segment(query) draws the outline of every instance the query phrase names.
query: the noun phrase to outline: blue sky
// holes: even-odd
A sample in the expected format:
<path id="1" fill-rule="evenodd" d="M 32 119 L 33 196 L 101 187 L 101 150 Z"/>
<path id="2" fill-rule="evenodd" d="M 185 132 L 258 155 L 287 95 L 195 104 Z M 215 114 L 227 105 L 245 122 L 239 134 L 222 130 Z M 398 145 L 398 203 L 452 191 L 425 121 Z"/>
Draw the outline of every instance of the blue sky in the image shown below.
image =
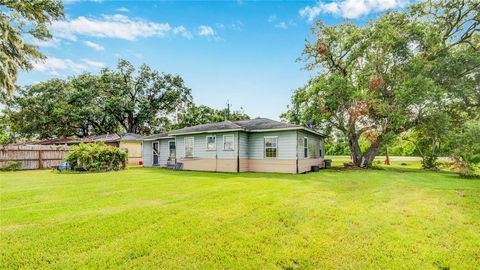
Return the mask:
<path id="1" fill-rule="evenodd" d="M 55 39 L 45 42 L 31 41 L 40 46 L 43 53 L 49 58 L 45 62 L 36 63 L 33 70 L 19 75 L 19 85 L 25 85 L 56 77 L 63 78 L 86 71 L 96 73 L 102 67 L 114 67 L 119 58 L 127 59 L 137 66 L 145 63 L 157 70 L 182 76 L 187 86 L 191 88 L 195 103 L 207 105 L 216 108 L 224 108 L 228 99 L 235 109 L 242 107 L 246 113 L 253 117 L 261 116 L 279 120 L 279 115 L 286 110 L 293 90 L 305 84 L 313 74 L 303 70 L 303 64 L 295 61 L 301 54 L 306 39 L 311 39 L 310 29 L 317 18 L 329 24 L 336 24 L 348 19 L 356 23 L 362 23 L 387 9 L 404 6 L 406 0 L 344 0 L 323 2 L 315 1 L 291 1 L 287 2 L 273 1 L 212 1 L 208 2 L 190 1 L 81 1 L 70 0 L 65 2 L 66 20 L 56 22 L 50 27 Z"/>

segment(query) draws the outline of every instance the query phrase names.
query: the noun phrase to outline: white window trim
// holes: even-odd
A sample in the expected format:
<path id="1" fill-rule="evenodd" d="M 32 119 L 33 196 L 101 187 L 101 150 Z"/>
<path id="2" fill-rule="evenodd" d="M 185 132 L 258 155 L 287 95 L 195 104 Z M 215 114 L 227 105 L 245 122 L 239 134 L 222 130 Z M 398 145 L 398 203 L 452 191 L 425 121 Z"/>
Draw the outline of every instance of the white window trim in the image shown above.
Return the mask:
<path id="1" fill-rule="evenodd" d="M 223 150 L 226 151 L 235 151 L 235 134 L 227 134 L 223 135 Z M 231 137 L 233 138 L 232 143 L 233 148 L 231 149 L 225 149 L 225 137 Z"/>
<path id="2" fill-rule="evenodd" d="M 190 136 L 188 137 L 184 137 L 184 157 L 189 158 L 190 158 L 194 157 L 195 153 L 194 151 L 195 145 L 195 138 L 194 136 Z M 190 138 L 194 139 L 191 141 L 193 142 L 192 147 L 192 155 L 191 157 L 186 155 L 186 143 L 187 139 L 188 139 Z"/>
<path id="3" fill-rule="evenodd" d="M 206 146 L 205 144 L 206 148 L 205 146 L 206 151 L 216 151 L 217 147 L 216 135 L 207 135 L 206 138 Z M 215 138 L 215 144 L 213 149 L 208 149 L 208 138 L 211 137 Z"/>
<path id="4" fill-rule="evenodd" d="M 303 158 L 309 158 L 310 155 L 309 150 L 309 139 L 308 137 L 304 137 L 303 140 L 303 148 L 302 146 L 303 152 Z M 307 155 L 305 157 L 305 148 L 307 151 L 306 150 Z M 306 144 L 305 146 L 305 142 L 306 140 Z"/>
<path id="5" fill-rule="evenodd" d="M 279 155 L 279 153 L 278 136 L 264 136 L 264 146 L 263 144 L 264 159 L 277 159 Z M 267 157 L 266 154 L 266 148 L 267 150 L 266 143 L 266 139 L 269 138 L 275 138 L 276 140 L 276 148 L 275 146 L 276 152 L 276 157 Z M 272 148 L 274 147 L 269 147 Z"/>

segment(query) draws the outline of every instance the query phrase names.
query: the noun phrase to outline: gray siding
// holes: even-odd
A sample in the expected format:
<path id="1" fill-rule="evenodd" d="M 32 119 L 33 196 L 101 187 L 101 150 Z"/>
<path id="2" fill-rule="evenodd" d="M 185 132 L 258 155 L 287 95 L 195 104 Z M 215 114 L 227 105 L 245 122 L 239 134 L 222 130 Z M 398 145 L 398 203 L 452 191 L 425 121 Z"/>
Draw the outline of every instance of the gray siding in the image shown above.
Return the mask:
<path id="1" fill-rule="evenodd" d="M 249 158 L 248 153 L 248 139 L 249 135 L 248 134 L 244 132 L 240 132 L 240 138 L 239 142 L 240 146 L 239 146 L 240 151 L 239 154 L 241 159 L 247 159 Z"/>
<path id="2" fill-rule="evenodd" d="M 151 167 L 153 162 L 152 147 L 152 142 L 150 141 L 144 141 L 143 143 L 142 156 L 143 166 L 146 167 Z"/>
<path id="3" fill-rule="evenodd" d="M 194 137 L 194 158 L 204 158 L 215 159 L 216 157 L 219 159 L 237 159 L 237 132 L 226 132 L 224 133 L 217 133 L 186 135 L 182 135 L 176 136 L 177 154 L 177 159 L 185 158 L 185 146 L 184 141 L 186 137 Z M 233 151 L 229 150 L 223 150 L 223 135 L 234 135 L 234 140 L 235 148 Z M 216 135 L 216 150 L 206 150 L 206 136 Z"/>
<path id="4" fill-rule="evenodd" d="M 158 141 L 146 141 L 143 142 L 142 157 L 143 162 L 145 167 L 152 167 L 153 165 L 153 144 L 154 142 L 158 142 L 159 144 L 159 162 L 158 166 L 167 166 L 167 162 L 169 157 L 169 147 L 168 142 L 171 140 L 175 140 L 173 139 L 162 139 Z"/>
<path id="5" fill-rule="evenodd" d="M 304 138 L 307 137 L 308 139 L 308 157 L 306 158 L 319 158 L 320 156 L 320 149 L 322 149 L 322 155 L 324 155 L 324 147 L 323 140 L 320 136 L 313 134 L 309 132 L 302 131 L 298 131 L 298 155 L 299 159 L 305 159 L 304 154 Z"/>
<path id="6" fill-rule="evenodd" d="M 278 146 L 277 150 L 278 152 L 277 159 L 296 159 L 296 131 L 279 131 L 277 132 L 269 132 L 249 133 L 248 138 L 248 155 L 249 159 L 264 159 L 264 137 L 271 136 L 278 136 Z"/>
<path id="7" fill-rule="evenodd" d="M 159 152 L 160 150 L 159 157 L 159 166 L 165 167 L 166 165 L 167 167 L 167 163 L 169 156 L 169 141 L 174 141 L 174 139 L 163 139 L 159 141 Z"/>

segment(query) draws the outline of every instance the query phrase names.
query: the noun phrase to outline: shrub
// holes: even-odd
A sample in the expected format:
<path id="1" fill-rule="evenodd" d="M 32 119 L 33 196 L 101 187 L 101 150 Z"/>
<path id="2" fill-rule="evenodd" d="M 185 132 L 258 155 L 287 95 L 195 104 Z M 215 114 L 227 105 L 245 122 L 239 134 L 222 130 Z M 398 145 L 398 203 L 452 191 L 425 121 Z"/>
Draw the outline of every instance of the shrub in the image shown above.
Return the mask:
<path id="1" fill-rule="evenodd" d="M 450 146 L 452 150 L 450 155 L 454 162 L 456 167 L 459 171 L 461 177 L 468 178 L 474 178 L 479 177 L 478 171 L 480 170 L 480 120 L 477 121 L 467 122 L 462 130 L 457 131 L 453 134 L 450 142 Z"/>
<path id="2" fill-rule="evenodd" d="M 107 171 L 124 169 L 127 163 L 127 153 L 115 147 L 109 146 L 102 142 L 98 143 L 80 144 L 74 147 L 73 151 L 70 151 L 65 160 L 70 163 L 72 170 L 81 170 L 83 169 L 89 171 Z"/>
<path id="3" fill-rule="evenodd" d="M 8 161 L 6 165 L 0 168 L 1 171 L 16 171 L 21 169 L 22 163 L 18 161 Z"/>

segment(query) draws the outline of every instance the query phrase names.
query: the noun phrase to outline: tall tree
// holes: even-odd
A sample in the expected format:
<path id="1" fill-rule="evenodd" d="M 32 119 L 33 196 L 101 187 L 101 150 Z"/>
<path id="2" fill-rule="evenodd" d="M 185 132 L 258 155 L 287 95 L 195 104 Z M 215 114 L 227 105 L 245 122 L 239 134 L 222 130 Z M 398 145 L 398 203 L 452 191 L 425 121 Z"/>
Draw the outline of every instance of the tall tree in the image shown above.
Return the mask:
<path id="1" fill-rule="evenodd" d="M 39 40 L 45 40 L 52 37 L 46 26 L 53 21 L 63 17 L 63 3 L 59 0 L 36 0 L 32 1 L 10 0 L 0 0 L 0 91 L 5 92 L 12 93 L 15 87 L 18 69 L 31 69 L 33 60 L 45 58 L 36 46 L 25 42 L 25 37 L 29 36 Z"/>
<path id="2" fill-rule="evenodd" d="M 227 108 L 219 110 L 211 108 L 207 106 L 203 105 L 197 106 L 193 104 L 188 107 L 186 111 L 178 116 L 176 123 L 171 126 L 170 129 L 176 129 L 191 126 L 208 123 L 219 122 L 227 120 L 233 121 L 246 120 L 251 118 L 241 110 L 237 110 L 231 111 Z"/>
<path id="3" fill-rule="evenodd" d="M 474 2 L 451 0 L 428 1 L 412 6 L 409 12 L 387 13 L 365 27 L 356 26 L 348 23 L 337 26 L 327 26 L 321 22 L 317 22 L 314 32 L 317 40 L 306 44 L 304 53 L 307 69 L 319 69 L 319 76 L 310 81 L 308 85 L 295 91 L 292 101 L 292 107 L 282 117 L 298 122 L 312 121 L 319 127 L 328 130 L 335 129 L 341 131 L 348 140 L 353 162 L 356 166 L 367 167 L 373 160 L 382 145 L 387 143 L 399 134 L 417 126 L 433 108 L 455 100 L 448 96 L 463 83 L 471 86 L 468 90 L 476 94 L 475 85 L 469 78 L 478 71 L 479 66 L 473 63 L 462 72 L 458 70 L 447 72 L 431 67 L 445 60 L 445 57 L 457 53 L 475 62 L 478 56 L 478 50 L 471 50 L 478 47 L 478 5 Z M 442 15 L 461 9 L 460 18 L 442 20 Z M 369 142 L 369 147 L 362 151 L 359 141 L 365 137 Z M 457 34 L 441 30 L 447 26 L 458 30 Z M 445 87 L 441 80 L 448 80 L 451 84 L 450 88 Z"/>
<path id="4" fill-rule="evenodd" d="M 176 75 L 161 73 L 152 69 L 145 64 L 140 67 L 137 74 L 132 64 L 125 60 L 120 60 L 116 70 L 103 69 L 101 73 L 103 96 L 107 112 L 112 115 L 126 132 L 148 134 L 162 126 L 166 126 L 169 120 L 173 118 L 179 113 L 183 112 L 191 102 L 191 90 L 184 85 L 184 81 L 180 76 Z"/>
<path id="5" fill-rule="evenodd" d="M 39 139 L 76 136 L 77 137 L 83 137 L 96 134 L 109 133 L 115 132 L 119 130 L 116 120 L 105 112 L 103 100 L 101 98 L 102 94 L 98 76 L 87 74 L 83 74 L 67 80 L 55 79 L 29 86 L 21 88 L 15 96 L 10 97 L 6 103 L 7 107 L 4 112 L 7 117 L 7 121 L 11 129 L 23 137 Z"/>

